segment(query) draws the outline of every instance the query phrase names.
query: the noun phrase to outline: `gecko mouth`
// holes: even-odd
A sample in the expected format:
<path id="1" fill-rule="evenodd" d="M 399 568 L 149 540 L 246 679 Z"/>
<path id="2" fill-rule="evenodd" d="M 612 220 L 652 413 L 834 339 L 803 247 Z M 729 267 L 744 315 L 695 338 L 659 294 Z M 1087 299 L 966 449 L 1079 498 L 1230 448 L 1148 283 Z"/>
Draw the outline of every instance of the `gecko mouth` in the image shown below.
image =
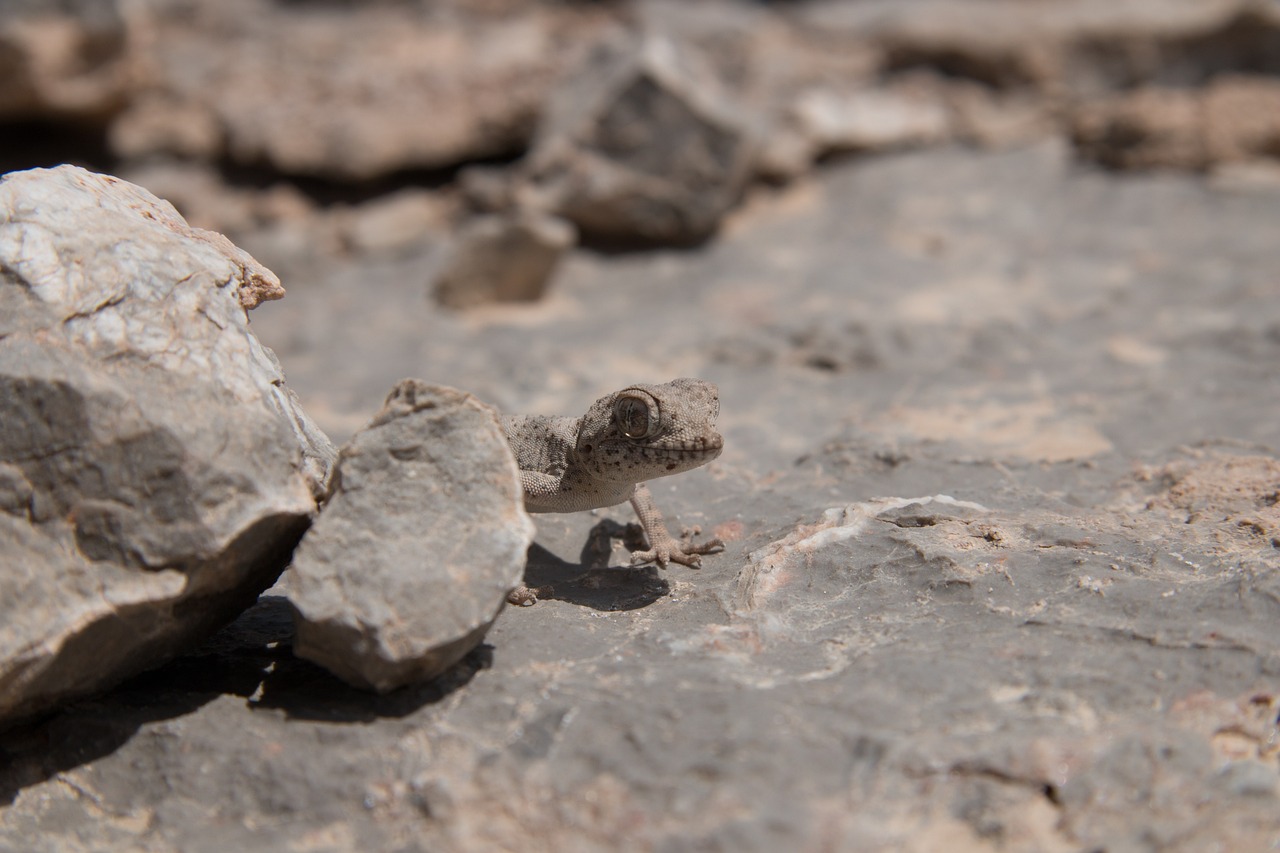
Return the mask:
<path id="1" fill-rule="evenodd" d="M 720 435 L 693 442 L 663 443 L 641 445 L 645 451 L 663 455 L 694 455 L 720 452 L 723 448 L 723 440 Z"/>

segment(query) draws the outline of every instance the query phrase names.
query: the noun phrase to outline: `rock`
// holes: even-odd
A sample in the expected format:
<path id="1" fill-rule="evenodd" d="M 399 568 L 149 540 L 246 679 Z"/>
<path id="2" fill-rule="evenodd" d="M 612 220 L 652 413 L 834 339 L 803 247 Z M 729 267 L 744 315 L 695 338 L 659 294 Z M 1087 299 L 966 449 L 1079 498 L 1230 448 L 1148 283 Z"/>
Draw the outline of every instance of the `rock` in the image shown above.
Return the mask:
<path id="1" fill-rule="evenodd" d="M 441 674 L 476 646 L 504 606 L 506 596 L 521 580 L 533 527 L 524 509 L 518 470 L 493 409 L 461 391 L 405 379 L 393 389 L 380 413 L 342 449 L 332 497 L 299 548 L 289 576 L 289 598 L 296 612 L 295 654 L 319 664 L 355 686 L 384 692 Z"/>
<path id="2" fill-rule="evenodd" d="M 795 108 L 800 125 L 811 139 L 816 153 L 836 151 L 873 151 L 937 142 L 951 135 L 950 121 L 946 104 L 932 93 L 875 89 L 844 93 L 814 89 L 804 94 Z"/>
<path id="3" fill-rule="evenodd" d="M 947 495 L 934 495 L 917 498 L 884 498 L 825 510 L 820 519 L 810 524 L 800 524 L 788 534 L 747 555 L 747 563 L 738 575 L 732 601 L 733 612 L 741 616 L 767 607 L 775 595 L 787 598 L 795 593 L 790 587 L 797 578 L 806 577 L 806 569 L 811 570 L 815 553 L 864 536 L 881 520 L 903 528 L 933 527 L 941 522 L 956 520 L 963 524 L 988 512 L 983 505 L 967 501 L 959 501 Z"/>
<path id="4" fill-rule="evenodd" d="M 173 204 L 187 222 L 194 226 L 227 234 L 233 239 L 251 239 L 282 225 L 314 220 L 318 216 L 315 204 L 296 188 L 282 183 L 261 190 L 230 186 L 213 167 L 201 164 L 157 163 L 125 170 L 123 177 Z M 317 234 L 313 228 L 311 252 L 316 252 Z"/>
<path id="5" fill-rule="evenodd" d="M 1204 101 L 1204 124 L 1208 157 L 1216 164 L 1280 159 L 1280 80 L 1258 76 L 1224 75 L 1206 86 Z"/>
<path id="6" fill-rule="evenodd" d="M 503 167 L 483 165 L 472 165 L 460 170 L 458 178 L 458 187 L 462 198 L 470 209 L 477 212 L 500 212 L 508 210 L 515 206 L 516 183 L 510 169 Z"/>
<path id="7" fill-rule="evenodd" d="M 1274 6 L 1241 0 L 1190 3 L 1162 0 L 1125 5 L 1093 0 L 1032 6 L 1011 0 L 938 0 L 934 2 L 891 4 L 812 3 L 797 10 L 793 18 L 825 41 L 867 45 L 879 53 L 878 72 L 858 82 L 892 88 L 902 76 L 933 74 L 959 137 L 986 145 L 1008 145 L 1063 132 L 1074 139 L 1084 156 L 1114 168 L 1170 168 L 1199 171 L 1215 161 L 1274 155 L 1274 75 L 1280 72 L 1280 18 Z M 849 98 L 849 83 L 836 80 L 835 92 Z M 811 98 L 812 83 L 803 83 L 794 92 Z M 811 62 L 801 50 L 795 64 L 804 67 Z M 946 141 L 945 133 L 928 141 Z"/>
<path id="8" fill-rule="evenodd" d="M 1225 74 L 1196 89 L 1146 88 L 1079 109 L 1073 127 L 1076 144 L 1082 153 L 1109 166 L 1127 168 L 1159 167 L 1200 170 L 1209 166 L 1262 161 L 1280 156 L 1280 83 L 1267 78 Z"/>
<path id="9" fill-rule="evenodd" d="M 432 242 L 434 236 L 447 230 L 448 209 L 438 194 L 422 190 L 406 189 L 370 201 L 345 212 L 343 235 L 350 250 L 357 253 L 402 254 Z"/>
<path id="10" fill-rule="evenodd" d="M 599 52 L 562 85 L 549 104 L 527 167 L 533 184 L 524 198 L 533 206 L 548 209 L 574 222 L 587 237 L 609 241 L 687 245 L 711 235 L 728 209 L 737 202 L 747 178 L 750 146 L 743 118 L 723 95 L 716 77 L 694 53 L 666 39 L 653 37 L 634 43 L 615 44 Z"/>
<path id="11" fill-rule="evenodd" d="M 476 217 L 461 233 L 451 255 L 434 280 L 433 293 L 438 303 L 453 308 L 464 308 L 495 302 L 535 301 L 541 297 L 561 257 L 575 242 L 576 234 L 572 224 L 556 217 L 531 213 L 489 216 Z"/>
<path id="12" fill-rule="evenodd" d="M 1072 136 L 1078 152 L 1088 158 L 1113 168 L 1156 168 L 1203 169 L 1207 162 L 1203 136 L 1203 112 L 1198 94 L 1193 91 L 1145 88 L 1131 93 L 1084 106 L 1077 111 L 1073 119 Z"/>
<path id="13" fill-rule="evenodd" d="M 1036 140 L 1052 138 L 1060 134 L 1058 123 L 1053 114 L 1051 104 L 1033 92 L 1023 91 L 1006 94 L 977 83 L 952 82 L 947 86 L 946 97 L 953 116 L 952 123 L 959 138 L 987 147 L 998 148 L 1030 143 Z"/>
<path id="14" fill-rule="evenodd" d="M 117 155 L 135 157 L 162 154 L 225 158 L 237 164 L 346 181 L 363 181 L 401 170 L 445 168 L 471 159 L 511 155 L 524 149 L 535 129 L 539 110 L 560 71 L 593 41 L 603 15 L 538 5 L 489 13 L 471 3 L 440 3 L 420 10 L 414 3 L 379 3 L 372 7 L 331 4 L 320 10 L 263 0 L 238 0 L 212 5 L 158 4 L 139 43 L 141 66 L 147 71 L 131 109 L 119 118 L 109 137 Z"/>
<path id="15" fill-rule="evenodd" d="M 9 174 L 0 183 L 0 452 L 0 538 L 7 543 L 0 571 L 0 725 L 105 688 L 179 653 L 236 615 L 275 581 L 315 510 L 315 496 L 323 491 L 334 451 L 285 386 L 278 362 L 249 329 L 245 309 L 284 294 L 276 277 L 220 235 L 190 228 L 171 206 L 134 185 L 72 167 Z"/>
<path id="16" fill-rule="evenodd" d="M 875 47 L 859 34 L 834 38 L 822 28 L 808 29 L 796 21 L 796 14 L 775 5 L 710 0 L 695 4 L 658 0 L 645 0 L 637 4 L 642 30 L 652 36 L 670 39 L 713 69 L 716 80 L 725 88 L 752 135 L 752 173 L 766 181 L 786 182 L 810 170 L 813 161 L 823 153 L 796 116 L 796 105 L 805 97 L 818 93 L 842 96 L 875 86 L 880 78 Z"/>
<path id="17" fill-rule="evenodd" d="M 1256 193 L 1274 193 L 1280 190 L 1280 161 L 1253 161 L 1242 163 L 1225 163 L 1216 165 L 1209 177 L 1209 182 L 1214 188 L 1227 193 L 1241 194 Z"/>
<path id="18" fill-rule="evenodd" d="M 100 122 L 122 109 L 130 84 L 126 21 L 117 2 L 78 2 L 49 4 L 38 0 L 10 0 L 0 12 L 0 80 L 0 116 L 25 118 L 53 116 Z"/>
<path id="19" fill-rule="evenodd" d="M 811 136 L 791 124 L 781 123 L 762 138 L 756 150 L 752 168 L 754 176 L 766 182 L 781 184 L 789 182 L 809 172 L 815 159 L 818 155 Z"/>
<path id="20" fill-rule="evenodd" d="M 110 126 L 107 141 L 114 156 L 125 160 L 145 160 L 159 153 L 174 158 L 214 162 L 223 154 L 226 139 L 223 126 L 219 118 L 206 104 L 184 98 L 172 93 L 147 93 L 132 99 L 128 107 Z"/>

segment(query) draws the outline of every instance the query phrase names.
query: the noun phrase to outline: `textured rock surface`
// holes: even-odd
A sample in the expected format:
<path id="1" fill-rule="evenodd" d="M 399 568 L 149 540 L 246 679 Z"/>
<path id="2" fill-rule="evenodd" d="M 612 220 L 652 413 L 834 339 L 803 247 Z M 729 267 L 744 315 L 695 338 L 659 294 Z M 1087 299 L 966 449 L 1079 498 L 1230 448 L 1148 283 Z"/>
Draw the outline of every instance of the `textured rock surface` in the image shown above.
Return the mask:
<path id="1" fill-rule="evenodd" d="M 1226 75 L 1199 89 L 1148 88 L 1090 105 L 1077 112 L 1073 133 L 1074 142 L 1084 154 L 1115 168 L 1166 168 L 1201 170 L 1217 165 L 1272 158 L 1280 153 L 1280 79 Z"/>
<path id="2" fill-rule="evenodd" d="M 110 694 L 0 739 L 0 844 L 50 850 L 86 842 L 110 850 L 282 849 L 302 838 L 320 849 L 580 848 L 1106 850 L 1268 849 L 1280 836 L 1280 665 L 1277 525 L 1280 311 L 1274 292 L 1280 193 L 1225 192 L 1183 175 L 1121 176 L 1073 167 L 1065 147 L 1042 146 L 1014 153 L 927 150 L 826 167 L 813 180 L 751 199 L 714 245 L 695 251 L 623 255 L 570 254 L 548 299 L 487 314 L 440 312 L 424 300 L 411 258 L 339 268 L 254 313 L 255 329 L 278 345 L 309 407 L 335 435 L 359 429 L 409 362 L 515 412 L 579 412 L 603 391 L 643 378 L 702 375 L 720 385 L 726 451 L 713 465 L 658 483 L 663 511 L 730 543 L 698 571 L 624 570 L 625 552 L 604 542 L 631 510 L 541 516 L 525 580 L 555 596 L 503 614 L 478 649 L 434 683 L 372 697 L 293 657 L 287 605 L 274 594 L 204 648 Z"/>
<path id="3" fill-rule="evenodd" d="M 449 257 L 433 281 L 432 290 L 435 298 L 440 304 L 456 308 L 464 308 L 488 303 L 532 301 L 542 296 L 561 257 L 575 243 L 576 233 L 572 225 L 562 219 L 530 212 L 504 215 L 479 216 L 462 230 Z"/>
<path id="4" fill-rule="evenodd" d="M 505 604 L 506 595 L 520 582 L 533 526 L 524 510 L 518 470 L 493 409 L 460 391 L 406 379 L 394 388 L 378 415 L 342 449 L 335 477 L 335 491 L 299 548 L 289 575 L 289 599 L 297 614 L 296 655 L 319 664 L 351 684 L 383 692 L 436 677 L 477 646 Z"/>
<path id="5" fill-rule="evenodd" d="M 0 77 L 5 83 L 0 89 L 0 117 L 19 118 L 54 116 L 82 121 L 102 121 L 120 110 L 126 103 L 130 87 L 127 23 L 116 0 L 97 2 L 43 2 L 39 0 L 8 0 L 0 10 Z"/>
<path id="6" fill-rule="evenodd" d="M 227 158 L 248 166 L 266 164 L 281 172 L 350 180 L 365 179 L 401 170 L 445 167 L 476 157 L 506 155 L 522 149 L 533 132 L 539 109 L 559 70 L 591 42 L 594 16 L 561 13 L 543 6 L 486 10 L 468 3 L 390 3 L 353 7 L 331 4 L 321 12 L 262 0 L 238 0 L 215 4 L 156 3 L 139 47 L 150 74 L 111 131 L 114 152 L 128 158 L 167 153 L 207 159 Z"/>
<path id="7" fill-rule="evenodd" d="M 315 508 L 334 451 L 284 386 L 279 364 L 249 330 L 244 309 L 284 294 L 276 277 L 219 235 L 191 229 L 168 204 L 130 184 L 74 168 L 8 174 L 0 183 L 0 525 L 6 550 L 0 568 L 0 724 L 44 709 L 63 699 L 95 692 L 176 654 L 237 614 L 276 579 Z"/>
<path id="8" fill-rule="evenodd" d="M 926 93 L 914 96 L 908 92 L 884 91 L 878 89 L 839 95 L 816 90 L 808 93 L 796 106 L 797 118 L 817 151 L 877 150 L 936 142 L 951 136 L 950 117 L 945 102 L 932 98 Z"/>
<path id="9" fill-rule="evenodd" d="M 560 87 L 548 106 L 526 168 L 534 185 L 528 193 L 538 207 L 549 209 L 575 223 L 584 233 L 599 239 L 664 243 L 689 243 L 709 236 L 740 195 L 748 176 L 750 139 L 743 115 L 728 102 L 712 69 L 700 62 L 697 53 L 682 50 L 670 39 L 654 37 L 601 49 Z"/>

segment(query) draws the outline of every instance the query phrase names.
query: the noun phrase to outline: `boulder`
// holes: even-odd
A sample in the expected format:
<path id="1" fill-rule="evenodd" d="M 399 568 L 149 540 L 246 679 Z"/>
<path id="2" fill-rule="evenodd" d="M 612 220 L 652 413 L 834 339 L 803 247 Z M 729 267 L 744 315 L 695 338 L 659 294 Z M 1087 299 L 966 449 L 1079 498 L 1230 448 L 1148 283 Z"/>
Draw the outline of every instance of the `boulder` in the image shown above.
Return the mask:
<path id="1" fill-rule="evenodd" d="M 628 243 L 689 244 L 708 237 L 740 196 L 748 176 L 751 134 L 712 70 L 695 51 L 660 36 L 613 44 L 596 52 L 551 98 L 527 165 L 532 185 L 523 197 L 530 204 L 548 209 L 574 222 L 590 238 Z"/>
<path id="2" fill-rule="evenodd" d="M 518 469 L 494 410 L 466 393 L 410 379 L 397 384 L 372 422 L 342 448 L 332 495 L 317 522 L 304 538 L 288 576 L 289 598 L 296 615 L 295 654 L 319 664 L 354 686 L 383 692 L 440 675 L 479 643 L 522 577 L 534 527 L 524 509 Z"/>
<path id="3" fill-rule="evenodd" d="M 103 688 L 176 655 L 238 614 L 278 577 L 313 514 L 335 454 L 326 437 L 311 423 L 283 382 L 280 365 L 250 330 L 245 309 L 284 294 L 276 277 L 220 235 L 189 227 L 170 205 L 132 184 L 72 167 L 7 174 L 0 182 L 0 541 L 7 543 L 0 566 L 0 725 Z"/>

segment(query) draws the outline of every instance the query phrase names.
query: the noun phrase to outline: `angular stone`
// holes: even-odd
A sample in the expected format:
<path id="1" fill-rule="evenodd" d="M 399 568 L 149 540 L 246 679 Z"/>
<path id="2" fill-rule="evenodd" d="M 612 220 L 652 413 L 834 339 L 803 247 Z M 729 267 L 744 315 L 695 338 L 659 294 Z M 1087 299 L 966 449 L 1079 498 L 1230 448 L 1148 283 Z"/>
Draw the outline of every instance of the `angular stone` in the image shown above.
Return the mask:
<path id="1" fill-rule="evenodd" d="M 691 51 L 663 38 L 653 37 L 599 51 L 552 97 L 529 164 L 534 186 L 528 199 L 573 221 L 586 235 L 607 240 L 681 244 L 701 240 L 713 232 L 728 209 L 737 202 L 747 178 L 751 142 L 743 121 L 723 93 L 714 73 Z"/>
<path id="2" fill-rule="evenodd" d="M 513 215 L 495 215 L 478 217 L 462 230 L 453 251 L 433 283 L 434 297 L 440 304 L 455 308 L 463 308 L 494 302 L 535 301 L 541 297 L 561 257 L 575 243 L 576 231 L 570 223 L 556 217 L 531 213 L 518 213 Z"/>
<path id="3" fill-rule="evenodd" d="M 410 379 L 397 384 L 374 420 L 342 449 L 332 497 L 299 548 L 289 576 L 289 597 L 296 613 L 295 654 L 323 666 L 353 685 L 382 692 L 439 675 L 477 645 L 505 605 L 506 595 L 520 582 L 534 528 L 524 509 L 518 470 L 493 409 L 463 392 Z"/>
<path id="4" fill-rule="evenodd" d="M 0 183 L 0 431 L 0 540 L 6 543 L 0 570 L 0 724 L 38 712 L 63 700 L 100 690 L 179 653 L 238 613 L 277 578 L 309 520 L 333 459 L 333 449 L 285 388 L 278 361 L 250 332 L 245 309 L 284 294 L 276 277 L 221 236 L 189 227 L 169 204 L 130 184 L 72 167 L 9 174 Z"/>

